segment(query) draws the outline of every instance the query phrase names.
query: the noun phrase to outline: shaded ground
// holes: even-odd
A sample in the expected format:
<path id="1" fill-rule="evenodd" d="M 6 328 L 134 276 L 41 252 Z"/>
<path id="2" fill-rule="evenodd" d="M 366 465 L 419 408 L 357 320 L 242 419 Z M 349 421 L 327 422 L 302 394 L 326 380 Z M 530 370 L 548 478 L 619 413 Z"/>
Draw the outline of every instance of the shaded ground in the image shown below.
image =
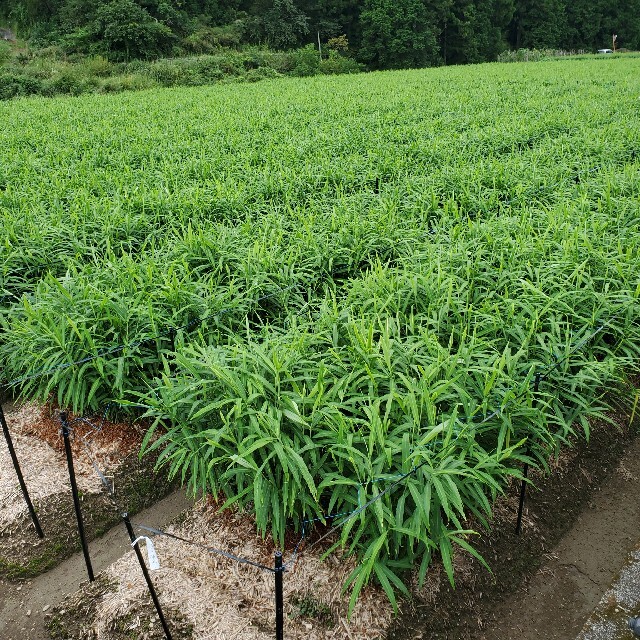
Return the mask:
<path id="1" fill-rule="evenodd" d="M 525 640 L 543 637 L 549 640 L 574 640 L 579 633 L 586 619 L 600 600 L 631 551 L 637 546 L 640 536 L 640 440 L 636 439 L 625 452 L 622 459 L 600 488 L 596 487 L 585 509 L 578 517 L 570 530 L 546 558 L 539 568 L 512 597 L 498 606 L 485 633 L 479 636 L 485 640 L 504 640 L 514 638 Z"/>

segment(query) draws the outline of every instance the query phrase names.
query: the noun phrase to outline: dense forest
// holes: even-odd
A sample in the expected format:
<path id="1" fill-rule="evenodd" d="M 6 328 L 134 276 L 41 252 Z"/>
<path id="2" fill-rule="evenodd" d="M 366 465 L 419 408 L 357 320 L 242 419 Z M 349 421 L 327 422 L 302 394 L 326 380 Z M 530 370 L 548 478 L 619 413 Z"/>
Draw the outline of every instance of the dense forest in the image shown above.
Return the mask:
<path id="1" fill-rule="evenodd" d="M 221 47 L 241 47 L 247 44 L 260 44 L 276 50 L 294 49 L 312 43 L 350 55 L 371 69 L 381 69 L 492 61 L 505 49 L 544 48 L 591 51 L 612 45 L 612 34 L 617 34 L 617 48 L 640 49 L 640 0 L 228 0 L 0 0 L 0 26 L 10 27 L 34 46 L 56 46 L 71 54 L 99 54 L 116 61 L 210 52 Z"/>

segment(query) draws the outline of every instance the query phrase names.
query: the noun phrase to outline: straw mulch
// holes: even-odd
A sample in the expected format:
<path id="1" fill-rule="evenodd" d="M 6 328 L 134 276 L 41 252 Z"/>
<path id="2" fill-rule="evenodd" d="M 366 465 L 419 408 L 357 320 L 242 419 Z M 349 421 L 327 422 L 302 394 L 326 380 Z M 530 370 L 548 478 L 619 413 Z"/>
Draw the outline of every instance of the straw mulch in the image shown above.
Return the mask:
<path id="1" fill-rule="evenodd" d="M 68 490 L 69 479 L 65 461 L 62 455 L 42 439 L 32 434 L 34 427 L 43 420 L 43 409 L 36 404 L 27 403 L 20 406 L 9 408 L 5 414 L 24 479 L 34 504 L 42 504 L 47 498 Z M 21 493 L 17 477 L 7 447 L 2 437 L 0 449 L 0 531 L 23 518 L 28 511 Z M 82 492 L 100 492 L 100 482 L 88 461 L 78 460 L 78 486 Z"/>
<path id="2" fill-rule="evenodd" d="M 41 505 L 52 497 L 69 491 L 69 480 L 59 419 L 51 407 L 28 402 L 21 405 L 5 405 L 5 415 L 16 453 L 32 502 L 36 505 Z M 77 483 L 80 491 L 86 494 L 98 494 L 104 489 L 93 465 L 92 458 L 103 472 L 108 473 L 116 469 L 128 455 L 137 455 L 142 435 L 128 425 L 96 422 L 96 427 L 83 423 L 75 423 L 71 439 Z M 14 523 L 21 521 L 28 513 L 4 438 L 0 437 L 0 531 L 5 531 Z"/>
<path id="3" fill-rule="evenodd" d="M 162 567 L 151 574 L 163 605 L 181 614 L 193 627 L 193 638 L 200 640 L 269 640 L 275 635 L 274 573 L 235 562 L 190 544 L 159 536 L 153 539 Z M 372 587 L 364 590 L 350 619 L 346 618 L 349 594 L 341 595 L 341 587 L 356 564 L 354 559 L 333 555 L 322 562 L 318 548 L 306 553 L 302 547 L 296 561 L 284 575 L 285 627 L 287 639 L 327 640 L 333 638 L 356 640 L 370 640 L 383 637 L 392 616 L 391 606 L 382 592 Z M 199 502 L 181 524 L 167 530 L 185 538 L 272 566 L 273 554 L 268 544 L 255 534 L 255 526 L 246 515 L 216 512 L 204 502 Z M 130 552 L 107 570 L 107 579 L 117 584 L 116 592 L 104 594 L 97 606 L 93 632 L 98 639 L 108 639 L 115 619 L 124 618 L 141 600 L 148 599 L 146 586 L 134 554 Z M 290 552 L 285 554 L 285 562 L 292 558 Z M 145 543 L 140 544 L 146 558 Z M 148 616 L 156 615 L 151 609 Z"/>

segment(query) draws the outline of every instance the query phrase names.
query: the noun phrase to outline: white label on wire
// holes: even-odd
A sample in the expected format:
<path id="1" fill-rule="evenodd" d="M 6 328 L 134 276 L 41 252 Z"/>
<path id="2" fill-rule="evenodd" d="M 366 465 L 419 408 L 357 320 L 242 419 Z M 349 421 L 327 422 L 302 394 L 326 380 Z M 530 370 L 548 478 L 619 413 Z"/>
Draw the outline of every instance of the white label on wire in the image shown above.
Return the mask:
<path id="1" fill-rule="evenodd" d="M 153 542 L 149 537 L 145 536 L 139 536 L 132 544 L 133 547 L 141 540 L 145 540 L 149 566 L 150 570 L 156 570 L 160 569 L 160 563 Z"/>

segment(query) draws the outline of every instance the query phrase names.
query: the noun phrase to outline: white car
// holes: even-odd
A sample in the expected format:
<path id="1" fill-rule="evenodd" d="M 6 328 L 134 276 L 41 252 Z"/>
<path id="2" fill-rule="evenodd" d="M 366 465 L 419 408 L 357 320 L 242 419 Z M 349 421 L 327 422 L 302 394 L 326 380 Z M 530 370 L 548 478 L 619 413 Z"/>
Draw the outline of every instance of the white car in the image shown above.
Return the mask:
<path id="1" fill-rule="evenodd" d="M 603 54 L 612 54 L 614 50 L 606 48 L 605 49 L 601 49 L 596 53 Z"/>

